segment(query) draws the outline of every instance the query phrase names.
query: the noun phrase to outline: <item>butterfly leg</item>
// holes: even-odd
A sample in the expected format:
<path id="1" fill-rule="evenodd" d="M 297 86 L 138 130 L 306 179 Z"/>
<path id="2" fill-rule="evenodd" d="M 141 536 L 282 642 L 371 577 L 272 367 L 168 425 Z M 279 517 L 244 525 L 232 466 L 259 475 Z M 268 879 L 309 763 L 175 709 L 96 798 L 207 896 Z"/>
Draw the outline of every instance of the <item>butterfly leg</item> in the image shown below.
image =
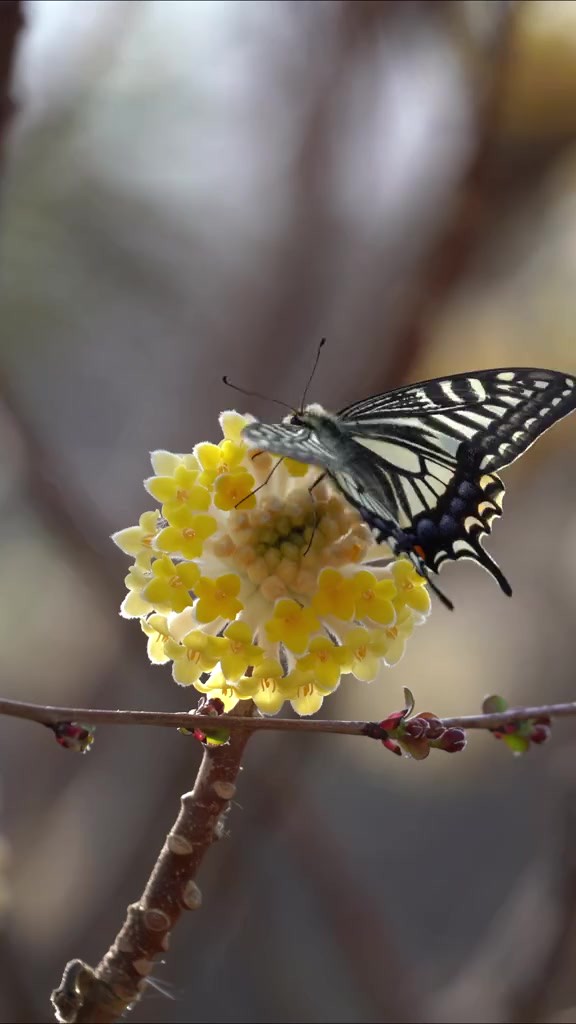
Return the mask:
<path id="1" fill-rule="evenodd" d="M 312 492 L 317 485 L 328 475 L 325 471 L 324 473 L 320 474 L 314 482 L 308 489 L 309 496 L 312 502 L 313 514 L 313 522 L 312 533 L 308 544 L 303 554 L 303 558 L 307 555 L 311 547 L 314 538 L 318 523 L 317 522 L 317 517 L 316 508 Z"/>
<path id="2" fill-rule="evenodd" d="M 308 488 L 310 495 L 315 488 L 320 483 L 326 478 L 327 474 L 326 472 L 322 472 L 316 479 L 312 485 Z"/>
<path id="3" fill-rule="evenodd" d="M 425 578 L 432 591 L 436 594 L 448 610 L 454 610 L 454 604 L 440 589 L 431 578 L 430 572 L 420 556 L 416 551 L 412 550 L 409 554 L 410 560 L 419 574 Z"/>
<path id="4" fill-rule="evenodd" d="M 415 542 L 415 538 L 410 536 L 402 531 L 400 531 L 402 539 L 399 543 L 393 546 L 394 554 L 405 553 L 420 576 L 424 578 L 432 591 L 438 596 L 446 608 L 450 610 L 454 610 L 454 604 L 440 589 L 435 583 L 432 578 L 428 567 L 425 562 L 425 551 Z"/>
<path id="5" fill-rule="evenodd" d="M 268 484 L 272 476 L 283 460 L 283 457 L 276 462 L 262 483 L 256 487 L 236 503 L 235 508 L 237 508 L 250 497 L 255 494 Z"/>

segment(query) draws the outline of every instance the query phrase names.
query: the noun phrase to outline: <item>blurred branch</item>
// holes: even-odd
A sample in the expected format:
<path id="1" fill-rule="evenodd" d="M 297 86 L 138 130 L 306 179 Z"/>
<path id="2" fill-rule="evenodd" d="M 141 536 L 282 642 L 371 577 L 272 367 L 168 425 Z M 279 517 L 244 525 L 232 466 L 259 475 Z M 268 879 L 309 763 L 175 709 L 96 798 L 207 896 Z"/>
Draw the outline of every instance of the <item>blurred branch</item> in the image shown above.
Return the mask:
<path id="1" fill-rule="evenodd" d="M 101 582 L 109 595 L 116 600 L 118 596 L 117 582 L 118 576 L 110 546 L 100 523 L 93 523 L 90 502 L 60 485 L 57 462 L 20 401 L 5 372 L 0 368 L 0 403 L 10 420 L 25 452 L 26 487 L 30 501 L 50 530 L 75 552 L 93 579 Z M 0 0 L 0 158 L 4 155 L 6 133 L 15 109 L 10 87 L 18 35 L 24 25 L 23 6 L 19 0 Z M 136 4 L 117 5 L 128 13 Z M 104 538 L 105 542 L 94 543 L 90 537 Z"/>
<path id="2" fill-rule="evenodd" d="M 126 919 L 114 942 L 95 970 L 75 959 L 66 966 L 60 987 L 52 993 L 52 1000 L 58 1020 L 72 1024 L 112 1024 L 138 999 L 148 984 L 147 979 L 159 957 L 168 949 L 171 931 L 184 911 L 199 909 L 202 899 L 195 877 L 209 847 L 221 834 L 223 817 L 236 791 L 236 781 L 249 732 L 239 728 L 229 744 L 205 750 L 193 790 L 182 795 L 180 813 L 159 855 L 141 899 L 129 907 Z M 251 701 L 246 701 L 237 718 L 246 726 L 255 709 Z"/>
<path id="3" fill-rule="evenodd" d="M 106 595 L 117 602 L 119 594 L 116 560 L 107 535 L 100 522 L 94 521 L 93 504 L 74 491 L 69 484 L 71 473 L 66 474 L 66 486 L 63 482 L 64 474 L 50 448 L 44 441 L 0 365 L 0 404 L 8 417 L 24 452 L 24 484 L 30 503 L 50 532 L 64 543 L 96 584 L 100 584 Z"/>
<path id="4" fill-rule="evenodd" d="M 286 833 L 292 841 L 293 855 L 300 862 L 305 877 L 309 879 L 314 901 L 322 910 L 330 934 L 336 938 L 351 977 L 361 989 L 364 998 L 369 998 L 375 1010 L 374 1019 L 383 1023 L 406 1024 L 423 1019 L 422 981 L 419 977 L 417 966 L 408 958 L 404 961 L 395 945 L 396 933 L 394 923 L 385 919 L 390 913 L 388 906 L 377 903 L 368 882 L 358 878 L 337 831 L 330 830 L 325 817 L 309 799 L 309 795 L 299 790 L 297 812 L 287 817 Z"/>
<path id="5" fill-rule="evenodd" d="M 11 92 L 11 83 L 17 42 L 19 34 L 24 24 L 22 5 L 18 0 L 4 0 L 0 5 L 0 157 L 3 157 L 5 148 L 5 136 L 15 109 L 15 105 Z"/>
<path id="6" fill-rule="evenodd" d="M 244 328 L 253 356 L 253 373 L 266 364 L 266 359 L 259 358 L 257 351 L 269 357 L 271 337 L 279 357 L 285 352 L 290 360 L 294 358 L 294 339 L 310 337 L 311 327 L 320 338 L 325 330 L 317 318 L 331 288 L 331 276 L 327 256 L 334 244 L 334 213 L 328 183 L 333 172 L 334 155 L 342 110 L 342 103 L 359 66 L 366 68 L 371 44 L 395 5 L 383 0 L 345 0 L 341 4 L 327 5 L 334 17 L 325 21 L 321 50 L 308 61 L 304 78 L 302 65 L 298 65 L 298 74 L 287 83 L 292 93 L 292 103 L 299 106 L 299 134 L 293 149 L 289 178 L 291 190 L 288 197 L 290 208 L 289 226 L 275 270 L 274 288 L 260 295 L 254 319 L 247 317 Z M 298 0 L 293 7 L 309 32 L 308 19 L 322 14 L 322 4 L 303 4 Z"/>
<path id="7" fill-rule="evenodd" d="M 501 108 L 511 46 L 520 6 L 519 2 L 500 6 L 489 74 L 477 115 L 476 146 L 466 174 L 456 196 L 446 225 L 438 242 L 432 249 L 427 266 L 424 270 L 419 294 L 415 295 L 408 319 L 399 333 L 392 350 L 393 354 L 387 373 L 388 386 L 396 386 L 405 382 L 408 371 L 426 342 L 431 321 L 466 271 L 487 223 L 486 213 L 490 205 Z"/>
<path id="8" fill-rule="evenodd" d="M 187 712 L 173 712 L 95 709 L 41 705 L 0 698 L 0 715 L 30 720 L 46 726 L 54 726 L 63 722 L 79 722 L 83 724 L 138 725 L 177 728 L 228 729 L 233 733 L 238 730 L 242 732 L 269 731 L 313 732 L 327 734 L 355 735 L 378 739 L 386 738 L 387 733 L 380 723 L 368 721 L 354 721 L 313 719 L 255 718 L 246 721 L 243 717 L 225 714 L 217 717 Z M 478 729 L 491 730 L 525 720 L 540 718 L 576 717 L 576 701 L 538 706 L 510 708 L 503 712 L 440 718 L 438 720 L 444 728 Z"/>
<path id="9" fill-rule="evenodd" d="M 271 915 L 269 906 L 263 915 L 246 907 L 253 887 L 262 885 L 262 867 L 279 846 L 287 863 L 298 872 L 298 888 L 312 915 L 338 954 L 344 987 L 355 992 L 355 1019 L 391 1024 L 421 1020 L 423 983 L 416 964 L 398 949 L 396 926 L 389 907 L 377 898 L 368 877 L 357 871 L 348 842 L 349 827 L 331 829 L 328 816 L 307 783 L 318 769 L 318 744 L 300 743 L 298 737 L 288 734 L 276 738 L 273 757 L 262 760 L 263 747 L 252 749 L 254 771 L 260 779 L 244 808 L 248 817 L 244 827 L 257 830 L 250 845 L 226 844 L 219 861 L 218 880 L 211 904 L 213 931 L 217 930 L 223 914 L 238 927 L 238 918 L 249 912 L 252 927 L 259 930 L 251 939 L 257 949 L 262 941 L 276 949 L 285 941 L 285 923 L 282 915 Z M 254 973 L 264 1006 L 289 1006 L 293 1020 L 318 1020 L 314 989 L 306 984 L 295 989 L 291 978 L 299 971 L 297 957 L 291 973 L 286 974 L 283 956 L 273 958 L 262 973 L 258 958 L 250 958 L 249 970 Z M 203 933 L 209 949 L 210 940 L 206 924 Z"/>
<path id="10" fill-rule="evenodd" d="M 19 34 L 24 26 L 22 3 L 18 0 L 4 0 L 0 5 L 0 159 L 4 158 L 6 147 L 6 138 L 16 107 L 11 88 L 13 71 Z M 29 978 L 22 964 L 22 958 L 8 929 L 8 919 L 5 919 L 0 930 L 0 961 L 2 965 L 2 978 L 3 1000 L 15 1023 L 38 1021 L 42 1018 L 29 983 Z"/>
<path id="11" fill-rule="evenodd" d="M 575 786 L 569 785 L 562 802 L 559 841 L 552 856 L 529 867 L 508 897 L 485 935 L 481 939 L 478 951 L 465 965 L 457 977 L 430 1001 L 430 1020 L 451 1024 L 470 1019 L 470 1008 L 474 1007 L 474 1020 L 505 1021 L 509 1024 L 536 1023 L 558 1008 L 574 1000 L 574 952 L 576 944 L 576 817 L 574 813 Z M 557 995 L 563 988 L 563 999 Z"/>
<path id="12" fill-rule="evenodd" d="M 575 998 L 574 961 L 576 949 L 576 812 L 575 805 L 576 791 L 572 785 L 564 795 L 561 811 L 560 839 L 552 869 L 550 907 L 553 913 L 553 926 L 549 942 L 544 947 L 540 961 L 536 968 L 526 972 L 522 982 L 510 996 L 507 1002 L 511 1009 L 510 1019 L 513 1024 L 521 1024 L 525 1021 L 538 1021 L 557 1009 L 561 1009 Z"/>

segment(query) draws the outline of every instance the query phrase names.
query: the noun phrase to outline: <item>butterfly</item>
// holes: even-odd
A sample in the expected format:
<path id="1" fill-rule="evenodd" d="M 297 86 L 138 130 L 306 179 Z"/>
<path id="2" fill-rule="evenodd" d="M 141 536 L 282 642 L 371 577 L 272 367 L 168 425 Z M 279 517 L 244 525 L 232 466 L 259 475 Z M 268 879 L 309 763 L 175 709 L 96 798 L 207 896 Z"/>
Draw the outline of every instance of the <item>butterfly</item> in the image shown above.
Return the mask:
<path id="1" fill-rule="evenodd" d="M 387 542 L 394 555 L 406 555 L 449 609 L 454 606 L 432 581 L 429 573 L 437 573 L 444 562 L 466 558 L 476 561 L 495 578 L 505 594 L 512 595 L 510 584 L 495 561 L 483 548 L 483 541 L 491 532 L 493 520 L 501 514 L 505 489 L 498 472 L 521 456 L 541 434 L 576 408 L 576 377 L 556 371 L 530 368 L 501 368 L 454 375 L 420 382 L 357 402 L 334 415 L 315 403 L 273 425 L 254 420 L 243 429 L 243 438 L 253 447 L 319 467 L 327 475 L 368 525 L 379 543 Z"/>

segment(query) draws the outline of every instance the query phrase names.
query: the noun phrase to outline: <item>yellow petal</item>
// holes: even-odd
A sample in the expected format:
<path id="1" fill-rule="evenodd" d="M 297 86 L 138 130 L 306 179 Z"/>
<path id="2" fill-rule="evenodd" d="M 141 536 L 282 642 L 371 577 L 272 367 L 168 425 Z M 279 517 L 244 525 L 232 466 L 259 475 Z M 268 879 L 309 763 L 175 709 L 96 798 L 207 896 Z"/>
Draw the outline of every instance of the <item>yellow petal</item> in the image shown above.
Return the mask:
<path id="1" fill-rule="evenodd" d="M 291 704 L 296 713 L 302 716 L 308 716 L 316 713 L 321 708 L 324 698 L 315 688 L 309 687 L 293 699 L 291 700 Z"/>
<path id="2" fill-rule="evenodd" d="M 405 651 L 406 642 L 404 636 L 400 635 L 392 641 L 387 650 L 385 656 L 386 664 L 392 667 L 396 665 L 401 659 Z"/>
<path id="3" fill-rule="evenodd" d="M 143 545 L 142 541 L 143 531 L 139 526 L 133 526 L 116 532 L 110 537 L 116 545 L 125 553 L 130 555 L 135 556 L 141 551 Z"/>
<path id="4" fill-rule="evenodd" d="M 251 697 L 259 690 L 260 684 L 258 680 L 253 677 L 242 676 L 241 678 L 234 683 L 234 688 L 237 693 L 239 698 L 244 699 Z"/>
<path id="5" fill-rule="evenodd" d="M 171 452 L 164 450 L 157 450 L 150 453 L 152 466 L 156 475 L 168 476 L 172 476 L 176 469 L 181 463 L 181 457 Z"/>
<path id="6" fill-rule="evenodd" d="M 180 551 L 182 540 L 182 532 L 174 527 L 170 526 L 160 531 L 155 541 L 155 546 L 158 550 L 173 553 Z"/>
<path id="7" fill-rule="evenodd" d="M 280 687 L 273 687 L 269 687 L 259 688 L 254 694 L 253 699 L 256 705 L 261 712 L 266 715 L 275 715 L 282 707 L 285 701 L 285 697 Z"/>
<path id="8" fill-rule="evenodd" d="M 407 605 L 422 614 L 426 614 L 430 611 L 431 605 L 431 600 L 428 591 L 423 587 L 413 587 L 413 589 L 404 594 L 404 599 Z"/>
<path id="9" fill-rule="evenodd" d="M 236 621 L 227 626 L 223 634 L 230 639 L 245 644 L 252 644 L 252 631 L 245 622 Z"/>
<path id="10" fill-rule="evenodd" d="M 154 476 L 144 480 L 144 487 L 149 494 L 157 500 L 163 503 L 175 500 L 177 488 L 173 477 L 165 476 Z"/>
<path id="11" fill-rule="evenodd" d="M 254 417 L 246 415 L 242 415 L 235 411 L 225 411 L 220 414 L 219 421 L 224 437 L 234 442 L 239 445 L 243 444 L 242 439 L 242 430 L 249 422 L 253 421 Z"/>
<path id="12" fill-rule="evenodd" d="M 351 674 L 359 680 L 366 682 L 372 682 L 377 676 L 381 666 L 381 660 L 374 655 L 368 652 L 363 659 L 355 659 L 350 669 Z"/>
<path id="13" fill-rule="evenodd" d="M 147 643 L 147 652 L 149 659 L 152 664 L 165 664 L 171 659 L 166 652 L 166 639 L 161 633 L 154 633 L 149 636 Z"/>
<path id="14" fill-rule="evenodd" d="M 175 681 L 181 685 L 191 685 L 195 683 L 203 672 L 202 666 L 197 662 L 191 660 L 185 655 L 173 661 L 172 675 Z"/>
<path id="15" fill-rule="evenodd" d="M 142 597 L 137 591 L 130 591 L 126 596 L 121 604 L 120 613 L 123 618 L 138 618 L 149 613 L 151 609 L 151 604 Z"/>
<path id="16" fill-rule="evenodd" d="M 193 589 L 200 577 L 200 571 L 197 565 L 191 562 L 186 563 L 181 563 L 177 568 L 178 575 L 187 589 Z"/>
<path id="17" fill-rule="evenodd" d="M 290 476 L 296 477 L 302 477 L 306 475 L 310 468 L 309 464 L 302 463 L 290 458 L 285 458 L 283 461 L 284 466 Z"/>

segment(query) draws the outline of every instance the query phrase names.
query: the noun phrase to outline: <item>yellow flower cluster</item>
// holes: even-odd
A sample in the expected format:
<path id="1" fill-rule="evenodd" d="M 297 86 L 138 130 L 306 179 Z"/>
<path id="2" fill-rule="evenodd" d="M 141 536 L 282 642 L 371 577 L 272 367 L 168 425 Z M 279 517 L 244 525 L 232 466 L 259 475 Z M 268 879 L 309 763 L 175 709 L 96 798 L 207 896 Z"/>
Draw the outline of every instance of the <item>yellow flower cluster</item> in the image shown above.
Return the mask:
<path id="1" fill-rule="evenodd" d="M 402 656 L 408 636 L 431 609 L 425 581 L 405 559 L 383 563 L 391 554 L 374 540 L 353 507 L 324 481 L 309 492 L 320 472 L 288 459 L 277 462 L 268 454 L 249 450 L 240 435 L 249 418 L 227 411 L 220 418 L 224 439 L 219 444 L 201 443 L 187 456 L 158 450 L 151 455 L 155 475 L 144 482 L 147 491 L 161 506 L 161 511 L 146 511 L 136 525 L 113 534 L 113 541 L 134 560 L 126 578 L 128 592 L 120 611 L 127 618 L 138 618 L 147 637 L 150 661 L 159 664 L 171 663 L 175 681 L 222 699 L 227 710 L 240 699 L 252 698 L 263 713 L 275 714 L 288 699 L 299 715 L 314 714 L 347 672 L 364 681 L 374 680 L 382 665 L 395 665 Z"/>

